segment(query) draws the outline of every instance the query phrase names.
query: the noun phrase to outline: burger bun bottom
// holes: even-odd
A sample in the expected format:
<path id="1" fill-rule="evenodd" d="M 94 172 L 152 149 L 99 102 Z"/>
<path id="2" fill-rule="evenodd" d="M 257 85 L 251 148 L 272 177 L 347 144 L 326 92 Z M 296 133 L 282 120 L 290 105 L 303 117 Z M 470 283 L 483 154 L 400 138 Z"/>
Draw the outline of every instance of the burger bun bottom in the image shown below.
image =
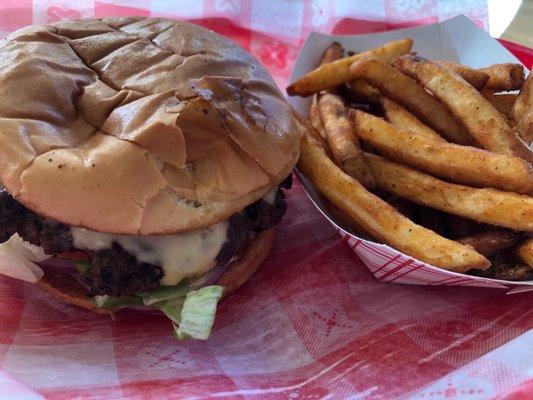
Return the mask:
<path id="1" fill-rule="evenodd" d="M 224 297 L 232 293 L 246 282 L 259 267 L 269 254 L 275 238 L 275 227 L 258 234 L 255 240 L 251 242 L 240 257 L 232 262 L 222 276 L 218 279 L 217 284 L 225 287 Z M 54 271 L 46 271 L 44 276 L 37 284 L 39 287 L 57 299 L 67 303 L 75 305 L 100 314 L 112 315 L 120 310 L 118 309 L 110 309 L 98 308 L 87 295 L 87 289 L 75 279 L 68 274 Z"/>

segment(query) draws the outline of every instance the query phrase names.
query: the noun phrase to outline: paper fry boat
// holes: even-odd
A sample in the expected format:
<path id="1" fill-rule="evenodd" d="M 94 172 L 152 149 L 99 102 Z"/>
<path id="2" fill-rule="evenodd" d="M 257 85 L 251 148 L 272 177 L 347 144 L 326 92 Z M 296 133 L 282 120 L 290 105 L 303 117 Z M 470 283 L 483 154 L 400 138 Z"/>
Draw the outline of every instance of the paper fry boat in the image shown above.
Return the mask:
<path id="1" fill-rule="evenodd" d="M 519 63 L 520 61 L 496 40 L 491 37 L 466 17 L 460 16 L 442 23 L 379 33 L 360 35 L 338 36 L 313 33 L 308 37 L 294 66 L 290 80 L 292 82 L 314 68 L 318 63 L 324 50 L 333 42 L 339 42 L 345 49 L 361 51 L 377 46 L 392 40 L 410 37 L 414 39 L 413 50 L 430 59 L 455 61 L 474 67 L 481 67 L 492 64 L 508 62 Z M 407 284 L 432 285 L 468 286 L 510 289 L 508 293 L 516 293 L 533 289 L 533 281 L 525 281 L 515 282 L 472 276 L 444 270 L 415 259 L 388 246 L 371 241 L 354 235 L 328 212 L 327 203 L 314 186 L 305 177 L 297 173 L 308 196 L 321 213 L 336 227 L 340 235 L 360 258 L 379 281 Z M 291 97 L 288 101 L 303 115 L 307 115 L 310 98 Z"/>

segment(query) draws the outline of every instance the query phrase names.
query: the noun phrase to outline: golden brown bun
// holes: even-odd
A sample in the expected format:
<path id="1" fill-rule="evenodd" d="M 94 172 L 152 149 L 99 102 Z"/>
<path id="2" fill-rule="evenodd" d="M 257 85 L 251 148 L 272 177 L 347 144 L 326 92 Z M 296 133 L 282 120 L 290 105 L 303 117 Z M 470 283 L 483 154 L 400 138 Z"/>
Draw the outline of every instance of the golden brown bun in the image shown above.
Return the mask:
<path id="1" fill-rule="evenodd" d="M 269 254 L 274 243 L 276 228 L 271 229 L 261 232 L 253 242 L 249 246 L 241 257 L 230 264 L 228 269 L 219 279 L 217 284 L 225 286 L 224 297 L 232 293 L 246 282 L 259 267 Z"/>
<path id="2" fill-rule="evenodd" d="M 165 19 L 105 18 L 63 22 L 24 28 L 14 33 L 0 43 L 0 180 L 17 200 L 39 214 L 67 224 L 104 232 L 130 234 L 168 234 L 204 227 L 223 220 L 263 196 L 289 174 L 298 157 L 299 127 L 289 106 L 269 75 L 256 59 L 230 40 L 196 25 Z"/>
<path id="3" fill-rule="evenodd" d="M 257 238 L 250 244 L 240 258 L 232 262 L 226 272 L 221 276 L 216 284 L 225 286 L 224 297 L 232 293 L 246 282 L 258 268 L 267 257 L 272 247 L 275 237 L 275 227 L 258 234 Z M 109 310 L 96 307 L 88 296 L 86 289 L 76 280 L 68 274 L 52 271 L 46 271 L 44 277 L 38 282 L 38 286 L 56 298 L 67 303 L 81 307 L 100 314 L 112 314 L 121 310 L 119 309 Z"/>
<path id="4" fill-rule="evenodd" d="M 87 295 L 87 289 L 75 279 L 68 274 L 55 271 L 46 271 L 44 277 L 36 284 L 42 289 L 57 299 L 67 303 L 93 311 L 100 314 L 109 314 L 113 312 L 106 309 L 96 307 Z"/>

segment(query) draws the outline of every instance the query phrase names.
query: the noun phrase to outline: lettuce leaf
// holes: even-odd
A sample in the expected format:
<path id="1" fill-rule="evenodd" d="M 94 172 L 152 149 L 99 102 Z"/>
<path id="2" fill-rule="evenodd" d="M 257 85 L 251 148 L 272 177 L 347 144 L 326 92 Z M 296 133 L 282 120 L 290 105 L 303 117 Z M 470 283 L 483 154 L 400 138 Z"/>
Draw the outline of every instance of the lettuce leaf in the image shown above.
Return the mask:
<path id="1" fill-rule="evenodd" d="M 96 306 L 100 308 L 104 308 L 108 309 L 129 307 L 142 306 L 143 304 L 142 298 L 134 296 L 117 296 L 119 297 L 104 295 L 94 296 L 93 301 Z"/>
<path id="2" fill-rule="evenodd" d="M 75 259 L 74 264 L 77 270 L 81 277 L 82 276 L 84 275 L 90 270 L 91 266 L 90 262 L 84 260 L 76 260 Z"/>
<path id="3" fill-rule="evenodd" d="M 146 292 L 136 294 L 143 298 L 144 304 L 148 306 L 163 302 L 170 301 L 186 296 L 187 292 L 196 288 L 191 284 L 193 283 L 189 279 L 185 279 L 176 285 L 168 286 L 161 286 L 153 290 Z"/>
<path id="4" fill-rule="evenodd" d="M 208 340 L 213 325 L 218 302 L 222 296 L 225 289 L 221 286 L 212 285 L 197 290 L 188 292 L 183 303 L 181 311 L 181 319 L 178 325 L 174 324 L 174 335 L 179 340 L 191 338 L 203 340 Z"/>
<path id="5" fill-rule="evenodd" d="M 168 286 L 160 286 L 160 287 L 150 291 L 141 293 L 137 293 L 138 296 L 143 297 L 145 305 L 149 306 L 161 302 L 178 299 L 185 296 L 188 292 L 199 289 L 203 287 L 209 286 L 216 281 L 221 272 L 220 268 L 216 267 L 197 278 L 186 278 L 176 285 Z"/>
<path id="6" fill-rule="evenodd" d="M 174 326 L 180 324 L 182 311 L 185 298 L 179 298 L 181 299 L 172 300 L 160 305 L 159 309 L 172 321 Z"/>
<path id="7" fill-rule="evenodd" d="M 97 307 L 108 308 L 117 308 L 143 306 L 160 310 L 172 321 L 174 337 L 179 340 L 191 339 L 208 340 L 213 325 L 218 302 L 223 295 L 224 287 L 215 285 L 198 288 L 199 283 L 204 280 L 194 280 L 186 279 L 177 285 L 169 286 L 163 286 L 147 292 L 138 293 L 133 296 L 122 296 L 118 297 L 108 296 L 96 296 L 93 301 Z M 87 265 L 80 265 L 81 270 L 87 269 Z"/>

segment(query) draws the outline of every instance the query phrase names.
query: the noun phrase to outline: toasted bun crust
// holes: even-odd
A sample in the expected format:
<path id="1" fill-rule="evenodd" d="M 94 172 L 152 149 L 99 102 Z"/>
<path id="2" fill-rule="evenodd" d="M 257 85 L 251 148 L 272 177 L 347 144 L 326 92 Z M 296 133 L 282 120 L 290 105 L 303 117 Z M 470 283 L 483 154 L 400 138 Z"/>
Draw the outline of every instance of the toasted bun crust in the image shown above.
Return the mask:
<path id="1" fill-rule="evenodd" d="M 223 220 L 264 195 L 288 175 L 298 157 L 299 128 L 291 109 L 269 75 L 256 59 L 233 42 L 213 32 L 192 24 L 165 19 L 105 18 L 65 22 L 22 28 L 0 42 L 0 180 L 17 200 L 39 214 L 67 224 L 103 232 L 127 234 L 171 234 L 207 226 Z"/>
<path id="2" fill-rule="evenodd" d="M 253 242 L 248 247 L 242 257 L 231 263 L 228 270 L 220 277 L 217 284 L 225 286 L 224 297 L 232 293 L 245 283 L 253 274 L 267 257 L 270 252 L 274 242 L 275 236 L 276 228 L 272 228 L 268 230 L 261 232 Z"/>
<path id="3" fill-rule="evenodd" d="M 113 314 L 110 310 L 96 307 L 93 303 L 87 296 L 87 292 L 84 286 L 68 274 L 55 271 L 47 271 L 41 280 L 36 284 L 42 289 L 57 299 L 67 303 L 93 311 L 99 314 Z"/>
<path id="4" fill-rule="evenodd" d="M 225 286 L 224 297 L 232 293 L 246 282 L 259 267 L 269 254 L 275 239 L 275 227 L 268 230 L 261 232 L 253 242 L 252 242 L 241 257 L 231 263 L 228 269 L 219 279 L 217 284 Z M 81 307 L 100 314 L 112 314 L 117 312 L 121 309 L 111 310 L 96 307 L 87 296 L 87 291 L 81 284 L 68 274 L 52 271 L 47 271 L 42 279 L 38 282 L 38 286 L 59 300 Z"/>

